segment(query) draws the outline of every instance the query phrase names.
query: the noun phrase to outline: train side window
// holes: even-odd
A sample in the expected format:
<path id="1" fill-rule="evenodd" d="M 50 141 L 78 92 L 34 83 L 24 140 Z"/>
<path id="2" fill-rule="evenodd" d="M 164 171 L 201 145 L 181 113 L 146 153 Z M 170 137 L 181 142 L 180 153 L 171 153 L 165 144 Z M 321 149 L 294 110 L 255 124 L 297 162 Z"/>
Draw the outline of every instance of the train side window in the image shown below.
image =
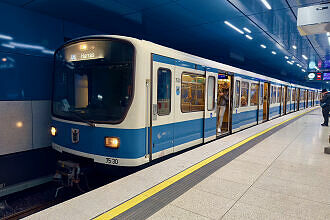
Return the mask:
<path id="1" fill-rule="evenodd" d="M 181 110 L 183 113 L 200 111 L 204 111 L 205 105 L 205 76 L 189 73 L 184 73 L 182 74 L 181 85 Z"/>
<path id="2" fill-rule="evenodd" d="M 235 90 L 236 88 L 235 93 L 235 108 L 239 108 L 240 98 L 240 81 L 238 80 L 236 81 Z"/>
<path id="3" fill-rule="evenodd" d="M 210 111 L 214 109 L 215 105 L 215 99 L 214 101 L 215 93 L 215 77 L 211 76 L 208 79 L 208 87 L 207 91 L 208 95 L 207 93 L 208 101 L 207 99 L 208 106 L 208 110 Z"/>
<path id="4" fill-rule="evenodd" d="M 242 81 L 241 88 L 241 100 L 240 98 L 241 107 L 245 107 L 248 106 L 249 89 L 249 83 L 247 82 Z"/>
<path id="5" fill-rule="evenodd" d="M 280 103 L 281 93 L 281 87 L 277 87 L 277 99 L 276 103 Z"/>
<path id="6" fill-rule="evenodd" d="M 159 68 L 158 71 L 157 78 L 157 97 L 158 115 L 162 116 L 163 115 L 169 115 L 171 111 L 171 71 L 168 69 L 163 68 Z"/>
<path id="7" fill-rule="evenodd" d="M 258 105 L 259 89 L 259 84 L 255 83 L 251 83 L 251 93 L 250 106 L 256 106 Z"/>

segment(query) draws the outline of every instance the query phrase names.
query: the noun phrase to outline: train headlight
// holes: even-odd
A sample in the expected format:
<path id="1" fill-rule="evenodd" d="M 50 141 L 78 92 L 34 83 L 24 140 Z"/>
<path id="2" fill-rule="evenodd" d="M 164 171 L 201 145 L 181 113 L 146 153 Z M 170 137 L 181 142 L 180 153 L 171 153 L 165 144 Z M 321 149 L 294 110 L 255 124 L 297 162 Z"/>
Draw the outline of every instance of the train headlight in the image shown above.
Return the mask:
<path id="1" fill-rule="evenodd" d="M 52 126 L 50 129 L 50 132 L 52 136 L 56 136 L 57 132 L 57 129 L 56 128 Z"/>
<path id="2" fill-rule="evenodd" d="M 115 149 L 119 148 L 120 144 L 120 139 L 116 137 L 105 137 L 105 147 L 113 148 L 117 148 Z"/>

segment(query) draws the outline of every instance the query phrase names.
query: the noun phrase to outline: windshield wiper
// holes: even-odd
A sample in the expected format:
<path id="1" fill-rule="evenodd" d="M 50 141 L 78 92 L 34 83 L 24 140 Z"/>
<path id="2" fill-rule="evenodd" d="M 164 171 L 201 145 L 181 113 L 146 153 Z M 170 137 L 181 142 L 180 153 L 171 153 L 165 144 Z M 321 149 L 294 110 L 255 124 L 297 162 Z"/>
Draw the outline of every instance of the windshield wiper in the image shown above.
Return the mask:
<path id="1" fill-rule="evenodd" d="M 70 113 L 74 113 L 72 114 L 76 116 L 76 118 L 77 118 L 81 121 L 86 123 L 92 127 L 95 127 L 95 124 L 86 119 L 85 119 L 78 113 L 74 111 L 69 111 Z"/>

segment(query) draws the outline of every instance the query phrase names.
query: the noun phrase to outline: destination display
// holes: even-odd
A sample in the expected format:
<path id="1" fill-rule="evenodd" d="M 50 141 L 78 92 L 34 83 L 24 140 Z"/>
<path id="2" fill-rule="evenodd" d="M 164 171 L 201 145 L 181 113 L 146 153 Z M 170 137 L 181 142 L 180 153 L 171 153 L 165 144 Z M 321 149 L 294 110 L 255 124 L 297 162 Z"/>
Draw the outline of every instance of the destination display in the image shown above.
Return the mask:
<path id="1" fill-rule="evenodd" d="M 104 57 L 104 55 L 107 49 L 108 48 L 103 46 L 105 45 L 102 45 L 102 42 L 92 41 L 88 41 L 90 42 L 85 42 L 72 45 L 68 46 L 65 50 L 65 56 L 66 60 L 70 62 L 78 61 L 82 61 L 105 58 Z"/>

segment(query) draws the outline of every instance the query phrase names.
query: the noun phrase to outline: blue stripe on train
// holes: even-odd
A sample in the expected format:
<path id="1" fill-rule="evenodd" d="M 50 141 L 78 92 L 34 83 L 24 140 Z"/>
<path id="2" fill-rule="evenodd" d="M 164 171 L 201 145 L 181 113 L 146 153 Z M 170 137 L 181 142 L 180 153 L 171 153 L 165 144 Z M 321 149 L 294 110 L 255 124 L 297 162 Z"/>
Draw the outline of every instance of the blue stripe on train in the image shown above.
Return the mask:
<path id="1" fill-rule="evenodd" d="M 97 155 L 122 158 L 136 158 L 143 157 L 146 153 L 146 138 L 147 130 L 146 128 L 136 129 L 122 129 L 108 128 L 92 127 L 61 122 L 53 120 L 52 125 L 56 127 L 58 132 L 57 136 L 53 137 L 53 142 L 60 145 L 74 150 Z M 153 139 L 154 145 L 153 152 L 157 152 L 199 139 L 203 138 L 203 127 L 204 119 L 198 119 L 157 126 L 153 126 Z M 233 114 L 232 121 L 232 126 L 234 130 L 240 127 L 257 121 L 257 109 L 236 114 Z M 216 134 L 216 117 L 206 119 L 205 126 L 205 137 L 209 137 Z M 114 136 L 120 138 L 120 147 L 117 149 L 113 149 L 104 147 L 104 136 Z M 71 128 L 78 128 L 80 131 L 80 140 L 78 144 L 73 144 L 71 140 Z M 270 117 L 278 115 L 280 107 L 270 108 Z M 262 117 L 262 110 L 259 110 L 259 117 Z"/>

